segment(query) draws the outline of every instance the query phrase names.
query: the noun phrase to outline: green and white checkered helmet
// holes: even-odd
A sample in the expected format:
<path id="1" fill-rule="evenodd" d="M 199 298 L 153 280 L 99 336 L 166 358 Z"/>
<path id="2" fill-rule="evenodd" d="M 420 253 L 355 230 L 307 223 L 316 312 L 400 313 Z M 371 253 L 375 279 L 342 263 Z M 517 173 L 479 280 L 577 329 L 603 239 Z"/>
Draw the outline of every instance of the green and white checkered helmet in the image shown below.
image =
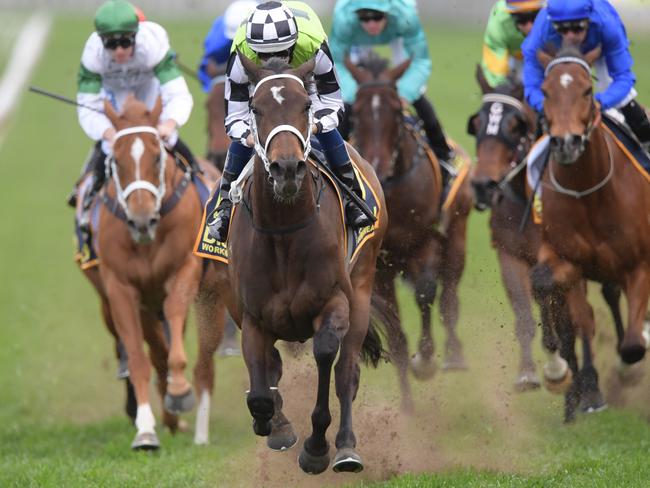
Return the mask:
<path id="1" fill-rule="evenodd" d="M 95 15 L 94 21 L 96 32 L 101 36 L 116 33 L 135 33 L 138 29 L 139 21 L 136 9 L 132 4 L 125 0 L 109 0 L 100 6 Z"/>

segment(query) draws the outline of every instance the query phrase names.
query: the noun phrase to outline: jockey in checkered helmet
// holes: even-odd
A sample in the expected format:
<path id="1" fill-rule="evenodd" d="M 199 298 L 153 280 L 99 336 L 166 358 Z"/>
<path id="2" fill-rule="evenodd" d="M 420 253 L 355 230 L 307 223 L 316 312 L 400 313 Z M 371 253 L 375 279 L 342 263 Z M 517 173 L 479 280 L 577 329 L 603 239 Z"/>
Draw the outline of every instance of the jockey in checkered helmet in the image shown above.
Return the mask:
<path id="1" fill-rule="evenodd" d="M 229 194 L 231 183 L 237 178 L 252 155 L 254 143 L 249 121 L 249 101 L 253 88 L 238 56 L 238 52 L 260 65 L 272 57 L 284 59 L 289 65 L 295 68 L 310 60 L 315 59 L 314 78 L 316 90 L 310 94 L 314 119 L 314 134 L 322 147 L 328 162 L 341 181 L 357 194 L 361 196 L 361 189 L 343 139 L 337 128 L 343 114 L 344 108 L 337 75 L 325 32 L 316 13 L 306 4 L 300 1 L 268 1 L 258 5 L 249 17 L 245 25 L 241 25 L 235 36 L 226 74 L 225 100 L 226 104 L 225 126 L 231 141 L 218 194 L 218 205 L 208 224 L 212 236 L 222 242 L 226 241 L 232 205 Z M 346 204 L 346 221 L 358 229 L 373 223 L 351 199 Z"/>

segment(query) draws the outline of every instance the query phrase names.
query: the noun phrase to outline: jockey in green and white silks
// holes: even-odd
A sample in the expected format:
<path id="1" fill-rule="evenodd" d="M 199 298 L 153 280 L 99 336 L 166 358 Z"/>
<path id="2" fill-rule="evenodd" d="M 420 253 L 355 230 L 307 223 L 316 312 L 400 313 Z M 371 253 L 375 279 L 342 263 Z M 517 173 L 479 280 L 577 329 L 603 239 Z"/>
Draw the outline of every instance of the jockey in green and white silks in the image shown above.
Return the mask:
<path id="1" fill-rule="evenodd" d="M 246 57 L 259 64 L 273 57 L 283 59 L 294 68 L 314 58 L 315 62 L 314 72 L 315 90 L 310 93 L 316 136 L 330 165 L 342 182 L 359 196 L 361 191 L 344 141 L 337 129 L 344 107 L 340 91 L 339 82 L 324 30 L 316 13 L 305 3 L 298 1 L 268 1 L 257 6 L 248 19 L 238 30 L 233 41 L 231 55 L 227 65 L 225 91 L 226 113 L 225 120 L 226 130 L 232 141 L 228 151 L 218 196 L 218 204 L 208 223 L 211 235 L 220 241 L 226 241 L 232 205 L 229 194 L 231 183 L 237 178 L 252 155 L 254 143 L 250 125 L 250 112 L 249 103 L 254 87 L 250 82 L 237 53 L 241 52 Z M 353 227 L 360 228 L 373 223 L 352 200 L 346 202 L 346 219 Z"/>
<path id="2" fill-rule="evenodd" d="M 100 6 L 95 15 L 95 30 L 86 41 L 81 60 L 78 76 L 77 101 L 82 105 L 78 109 L 78 120 L 85 133 L 97 143 L 87 164 L 94 176 L 93 190 L 86 195 L 81 225 L 87 226 L 89 209 L 93 198 L 105 180 L 104 160 L 111 151 L 115 130 L 108 118 L 102 113 L 105 99 L 109 101 L 117 111 L 121 110 L 123 103 L 130 94 L 152 107 L 160 95 L 163 108 L 157 129 L 166 146 L 183 156 L 193 168 L 197 167 L 191 152 L 179 138 L 177 131 L 189 118 L 193 104 L 193 100 L 186 83 L 175 63 L 168 36 L 164 28 L 155 23 L 147 21 L 140 22 L 135 7 L 125 0 L 109 0 Z"/>
<path id="3" fill-rule="evenodd" d="M 508 76 L 514 74 L 516 80 L 521 81 L 521 75 L 523 59 L 521 45 L 532 28 L 533 24 L 538 13 L 545 5 L 545 0 L 498 0 L 491 10 L 485 32 L 483 46 L 481 65 L 484 75 L 491 87 L 495 87 L 507 81 Z"/>
<path id="4" fill-rule="evenodd" d="M 397 83 L 398 92 L 403 101 L 413 106 L 424 125 L 424 129 L 433 149 L 443 168 L 453 172 L 453 168 L 444 168 L 455 156 L 447 141 L 442 128 L 431 104 L 425 96 L 426 86 L 431 73 L 432 66 L 426 37 L 418 16 L 415 0 L 338 0 L 334 10 L 330 43 L 333 57 L 340 74 L 343 98 L 346 103 L 346 119 L 342 125 L 342 131 L 345 136 L 349 135 L 350 129 L 349 115 L 357 90 L 357 83 L 344 65 L 345 56 L 350 55 L 352 62 L 358 62 L 373 46 L 390 45 L 393 52 L 393 61 L 396 64 L 410 57 L 412 63 Z M 449 171 L 443 171 L 445 180 L 449 179 Z"/>

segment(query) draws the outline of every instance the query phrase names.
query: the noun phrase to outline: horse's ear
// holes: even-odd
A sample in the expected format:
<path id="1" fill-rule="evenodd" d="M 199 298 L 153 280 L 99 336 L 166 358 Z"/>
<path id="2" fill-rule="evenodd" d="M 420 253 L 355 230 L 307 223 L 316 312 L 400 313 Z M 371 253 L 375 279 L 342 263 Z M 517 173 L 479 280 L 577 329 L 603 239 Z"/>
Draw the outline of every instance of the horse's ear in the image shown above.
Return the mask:
<path id="1" fill-rule="evenodd" d="M 409 67 L 411 63 L 411 59 L 409 58 L 404 61 L 395 67 L 391 69 L 386 72 L 386 76 L 391 80 L 395 82 L 401 78 Z"/>
<path id="2" fill-rule="evenodd" d="M 523 100 L 524 98 L 524 88 L 523 84 L 518 82 L 514 82 L 513 85 L 513 89 L 511 95 L 515 98 L 519 100 Z"/>
<path id="3" fill-rule="evenodd" d="M 539 61 L 542 65 L 545 70 L 549 63 L 553 60 L 553 56 L 540 49 L 537 53 L 537 57 Z"/>
<path id="4" fill-rule="evenodd" d="M 350 57 L 346 56 L 344 60 L 344 64 L 351 74 L 354 79 L 360 84 L 366 83 L 371 79 L 372 75 L 369 71 L 353 63 Z"/>
<path id="5" fill-rule="evenodd" d="M 157 97 L 157 98 L 154 106 L 150 113 L 151 121 L 155 124 L 157 123 L 160 117 L 162 110 L 162 101 L 160 96 Z"/>
<path id="6" fill-rule="evenodd" d="M 237 48 L 237 55 L 249 79 L 253 84 L 257 84 L 261 78 L 261 73 L 262 69 L 254 62 L 248 58 Z"/>
<path id="7" fill-rule="evenodd" d="M 585 54 L 585 60 L 591 67 L 596 60 L 600 58 L 602 51 L 601 45 L 598 45 L 597 47 Z"/>
<path id="8" fill-rule="evenodd" d="M 117 126 L 117 124 L 119 117 L 118 113 L 117 113 L 108 99 L 104 99 L 104 112 L 107 117 L 111 122 L 113 126 Z"/>
<path id="9" fill-rule="evenodd" d="M 294 70 L 293 69 L 290 73 L 296 76 L 306 82 L 310 82 L 312 77 L 311 76 L 315 68 L 315 57 L 313 57 L 304 63 Z"/>
<path id="10" fill-rule="evenodd" d="M 476 79 L 480 87 L 483 94 L 490 93 L 492 89 L 488 82 L 486 78 L 483 70 L 480 64 L 478 62 L 476 65 L 476 71 L 475 73 Z"/>

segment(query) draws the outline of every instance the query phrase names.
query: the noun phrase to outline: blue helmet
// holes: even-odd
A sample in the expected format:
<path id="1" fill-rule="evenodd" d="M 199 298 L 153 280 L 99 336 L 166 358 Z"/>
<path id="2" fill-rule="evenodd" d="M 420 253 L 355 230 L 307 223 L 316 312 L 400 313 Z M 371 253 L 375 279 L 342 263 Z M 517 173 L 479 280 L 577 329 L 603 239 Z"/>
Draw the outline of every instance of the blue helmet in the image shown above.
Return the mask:
<path id="1" fill-rule="evenodd" d="M 548 4 L 547 8 L 549 20 L 552 22 L 564 22 L 589 18 L 593 9 L 593 0 L 548 0 Z"/>

